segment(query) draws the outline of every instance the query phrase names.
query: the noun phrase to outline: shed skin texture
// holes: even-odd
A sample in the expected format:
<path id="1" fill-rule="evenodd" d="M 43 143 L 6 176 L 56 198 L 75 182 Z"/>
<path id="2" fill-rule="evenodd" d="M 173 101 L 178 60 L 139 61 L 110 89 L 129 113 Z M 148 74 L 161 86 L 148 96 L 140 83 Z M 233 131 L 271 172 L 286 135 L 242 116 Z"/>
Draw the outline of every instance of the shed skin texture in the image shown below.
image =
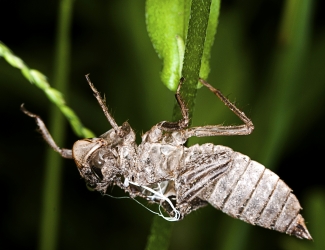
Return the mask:
<path id="1" fill-rule="evenodd" d="M 116 135 L 113 128 L 99 138 L 76 141 L 73 147 L 73 156 L 82 177 L 99 192 L 106 193 L 108 185 L 117 185 L 129 193 L 131 197 L 141 196 L 148 199 L 148 195 L 143 195 L 144 189 L 133 185 L 125 186 L 123 181 L 127 178 L 140 186 L 153 187 L 168 180 L 168 187 L 163 194 L 171 199 L 175 196 L 175 208 L 180 211 L 181 218 L 193 211 L 209 203 L 216 208 L 231 216 L 242 220 L 248 223 L 271 229 L 301 238 L 312 239 L 305 225 L 304 220 L 300 213 L 301 208 L 298 200 L 291 192 L 290 188 L 273 172 L 246 156 L 227 147 L 211 144 L 195 145 L 188 148 L 183 145 L 186 141 L 183 131 L 165 132 L 159 123 L 142 136 L 142 141 L 141 145 L 136 145 L 134 132 L 129 126 L 129 134 L 125 135 L 126 140 L 121 140 L 113 145 L 105 143 L 105 138 L 110 138 L 110 141 L 116 142 Z M 80 153 L 81 146 L 88 151 L 87 143 L 96 148 L 88 158 L 84 158 L 87 153 Z M 91 169 L 97 166 L 101 169 L 103 179 L 99 180 Z M 109 157 L 115 156 L 108 161 L 103 155 L 97 163 L 99 151 L 108 153 Z M 162 203 L 164 209 L 174 217 L 173 211 L 167 203 Z M 150 201 L 160 204 L 160 199 Z M 102 146 L 98 147 L 99 140 Z"/>
<path id="2" fill-rule="evenodd" d="M 22 111 L 27 115 L 35 119 L 43 137 L 50 146 L 64 158 L 74 159 L 80 173 L 90 187 L 105 194 L 109 185 L 116 185 L 129 193 L 130 197 L 142 197 L 163 207 L 166 212 L 174 219 L 181 219 L 192 211 L 209 204 L 235 218 L 241 219 L 245 222 L 292 235 L 302 239 L 312 239 L 305 225 L 304 220 L 300 213 L 301 207 L 296 197 L 291 193 L 291 189 L 274 173 L 248 157 L 227 147 L 209 143 L 187 147 L 183 146 L 191 136 L 248 135 L 255 129 L 251 120 L 219 91 L 202 79 L 198 80 L 218 97 L 229 109 L 241 119 L 244 124 L 232 126 L 214 125 L 188 128 L 190 121 L 187 107 L 180 95 L 180 89 L 185 79 L 181 78 L 175 97 L 181 109 L 183 118 L 176 122 L 170 122 L 164 121 L 157 124 L 142 136 L 142 143 L 138 146 L 135 141 L 135 133 L 126 121 L 119 127 L 109 112 L 105 101 L 86 75 L 87 80 L 94 94 L 106 117 L 113 128 L 97 138 L 78 140 L 73 146 L 72 150 L 59 148 L 54 141 L 40 117 L 28 111 L 22 105 Z"/>

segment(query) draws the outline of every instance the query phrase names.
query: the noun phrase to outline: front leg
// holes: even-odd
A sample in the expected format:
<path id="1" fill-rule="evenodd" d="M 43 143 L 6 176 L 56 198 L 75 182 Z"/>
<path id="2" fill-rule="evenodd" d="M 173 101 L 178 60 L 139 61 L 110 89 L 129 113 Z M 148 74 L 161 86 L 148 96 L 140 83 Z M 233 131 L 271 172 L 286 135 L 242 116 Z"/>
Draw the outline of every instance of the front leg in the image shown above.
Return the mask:
<path id="1" fill-rule="evenodd" d="M 30 117 L 35 118 L 37 124 L 39 128 L 40 132 L 44 139 L 53 150 L 57 152 L 64 158 L 73 159 L 72 152 L 72 150 L 68 149 L 61 148 L 57 146 L 57 145 L 53 139 L 42 119 L 37 115 L 28 111 L 27 108 L 26 110 L 23 104 L 21 106 L 22 113 L 23 112 Z"/>
<path id="2" fill-rule="evenodd" d="M 189 117 L 188 109 L 186 105 L 180 95 L 180 89 L 185 79 L 182 77 L 179 84 L 177 91 L 175 95 L 177 101 L 181 109 L 183 117 L 182 119 L 176 122 L 168 122 L 164 121 L 158 124 L 162 130 L 167 131 L 177 131 L 183 130 L 185 135 L 186 139 L 193 136 L 200 137 L 211 136 L 228 135 L 226 136 L 235 135 L 246 135 L 251 134 L 254 129 L 254 126 L 251 120 L 239 109 L 232 103 L 222 94 L 220 90 L 216 89 L 204 80 L 200 78 L 199 81 L 217 96 L 228 108 L 244 122 L 244 124 L 240 125 L 233 126 L 213 125 L 204 126 L 188 128 L 190 118 Z"/>
<path id="3" fill-rule="evenodd" d="M 176 122 L 170 122 L 164 121 L 160 123 L 159 124 L 162 130 L 167 131 L 175 131 L 184 129 L 188 127 L 190 119 L 189 118 L 188 108 L 181 97 L 180 92 L 181 87 L 183 84 L 186 78 L 182 77 L 178 86 L 175 96 L 176 99 L 178 104 L 180 107 L 183 118 L 180 120 Z"/>

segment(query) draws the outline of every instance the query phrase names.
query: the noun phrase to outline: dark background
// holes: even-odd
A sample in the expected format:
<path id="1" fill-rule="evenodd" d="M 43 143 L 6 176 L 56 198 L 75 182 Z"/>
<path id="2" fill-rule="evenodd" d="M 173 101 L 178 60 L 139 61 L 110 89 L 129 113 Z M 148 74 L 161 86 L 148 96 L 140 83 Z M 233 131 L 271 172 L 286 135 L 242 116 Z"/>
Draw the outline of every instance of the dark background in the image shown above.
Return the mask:
<path id="1" fill-rule="evenodd" d="M 78 115 L 84 124 L 98 135 L 110 129 L 84 78 L 85 74 L 90 73 L 95 86 L 106 96 L 107 102 L 118 124 L 128 120 L 139 136 L 160 120 L 170 120 L 175 97 L 161 82 L 159 76 L 161 64 L 146 33 L 144 1 L 98 1 L 78 0 L 74 4 L 71 38 L 71 60 L 68 92 L 65 96 L 68 104 Z M 245 224 L 209 207 L 198 210 L 174 225 L 170 249 L 234 249 L 229 242 L 236 245 L 238 249 L 321 249 L 324 245 L 325 221 L 323 213 L 325 204 L 324 177 L 322 170 L 324 166 L 324 138 L 325 32 L 324 1 L 314 1 L 306 54 L 303 58 L 302 72 L 298 72 L 297 89 L 292 89 L 297 95 L 288 108 L 298 107 L 290 127 L 278 146 L 278 151 L 270 166 L 294 191 L 304 208 L 302 212 L 315 242 L 302 241 L 286 235 Z M 264 164 L 263 157 L 259 152 L 270 143 L 267 135 L 273 128 L 268 118 L 277 97 L 266 91 L 269 87 L 273 60 L 278 43 L 278 33 L 283 7 L 283 1 L 252 1 L 223 1 L 215 43 L 212 51 L 210 83 L 220 89 L 253 119 L 256 129 L 251 136 L 227 138 L 207 138 L 193 141 L 201 143 L 208 141 L 228 146 Z M 35 122 L 23 114 L 18 107 L 23 103 L 47 122 L 50 103 L 41 90 L 30 84 L 19 71 L 0 58 L 0 99 L 1 125 L 0 164 L 1 202 L 0 234 L 1 244 L 18 249 L 34 249 L 38 246 L 46 145 L 36 130 Z M 130 199 L 116 200 L 88 190 L 71 160 L 64 160 L 60 206 L 56 208 L 60 211 L 58 249 L 144 249 L 149 232 L 153 215 Z M 53 78 L 53 64 L 59 1 L 22 0 L 10 1 L 1 0 L 1 24 L 0 40 L 4 43 L 31 68 L 38 70 L 47 76 L 50 83 Z M 199 90 L 193 123 L 197 125 L 225 123 L 237 125 L 240 121 L 206 90 Z M 64 147 L 70 148 L 77 138 L 67 124 L 67 138 Z M 271 105 L 261 106 L 265 97 L 272 100 Z M 124 195 L 115 188 L 111 192 L 117 196 Z"/>

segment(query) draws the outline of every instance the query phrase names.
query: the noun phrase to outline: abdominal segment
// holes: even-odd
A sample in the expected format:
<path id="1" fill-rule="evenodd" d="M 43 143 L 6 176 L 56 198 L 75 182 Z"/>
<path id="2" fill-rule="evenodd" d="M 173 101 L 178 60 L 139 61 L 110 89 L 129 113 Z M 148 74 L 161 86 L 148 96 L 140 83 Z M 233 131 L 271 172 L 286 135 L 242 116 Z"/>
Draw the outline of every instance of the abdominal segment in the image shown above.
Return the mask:
<path id="1" fill-rule="evenodd" d="M 208 202 L 216 208 L 231 216 L 242 220 L 248 223 L 270 229 L 286 233 L 301 238 L 312 239 L 305 225 L 303 217 L 300 214 L 301 207 L 295 195 L 291 194 L 291 189 L 274 173 L 257 162 L 250 159 L 249 157 L 237 152 L 232 152 L 224 165 L 218 160 L 215 164 L 219 169 L 225 171 L 216 178 L 212 180 L 203 187 L 200 179 L 189 189 L 197 191 L 192 193 L 191 199 L 197 197 Z M 211 171 L 216 172 L 216 168 L 210 167 Z M 189 194 L 189 192 L 184 191 L 183 194 Z M 188 166 L 189 172 L 192 168 Z M 194 186 L 198 184 L 201 188 Z M 229 155 L 229 150 L 226 155 Z M 187 174 L 183 173 L 184 177 Z M 186 199 L 189 199 L 187 195 Z"/>

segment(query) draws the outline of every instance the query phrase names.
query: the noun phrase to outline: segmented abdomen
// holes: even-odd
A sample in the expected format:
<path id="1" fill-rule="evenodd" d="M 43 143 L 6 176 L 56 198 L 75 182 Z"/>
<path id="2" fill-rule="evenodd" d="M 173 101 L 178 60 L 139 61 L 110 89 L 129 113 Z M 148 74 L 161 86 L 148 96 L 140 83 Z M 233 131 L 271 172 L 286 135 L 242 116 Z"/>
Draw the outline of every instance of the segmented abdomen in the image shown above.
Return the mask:
<path id="1" fill-rule="evenodd" d="M 304 223 L 304 220 L 299 213 L 301 209 L 299 202 L 295 196 L 291 193 L 291 189 L 274 173 L 257 162 L 250 160 L 249 157 L 234 151 L 231 157 L 232 163 L 228 170 L 212 184 L 212 183 L 201 193 L 201 197 L 215 207 L 221 210 L 231 216 L 245 221 L 250 224 L 257 225 L 282 232 L 302 238 L 312 239 Z"/>

